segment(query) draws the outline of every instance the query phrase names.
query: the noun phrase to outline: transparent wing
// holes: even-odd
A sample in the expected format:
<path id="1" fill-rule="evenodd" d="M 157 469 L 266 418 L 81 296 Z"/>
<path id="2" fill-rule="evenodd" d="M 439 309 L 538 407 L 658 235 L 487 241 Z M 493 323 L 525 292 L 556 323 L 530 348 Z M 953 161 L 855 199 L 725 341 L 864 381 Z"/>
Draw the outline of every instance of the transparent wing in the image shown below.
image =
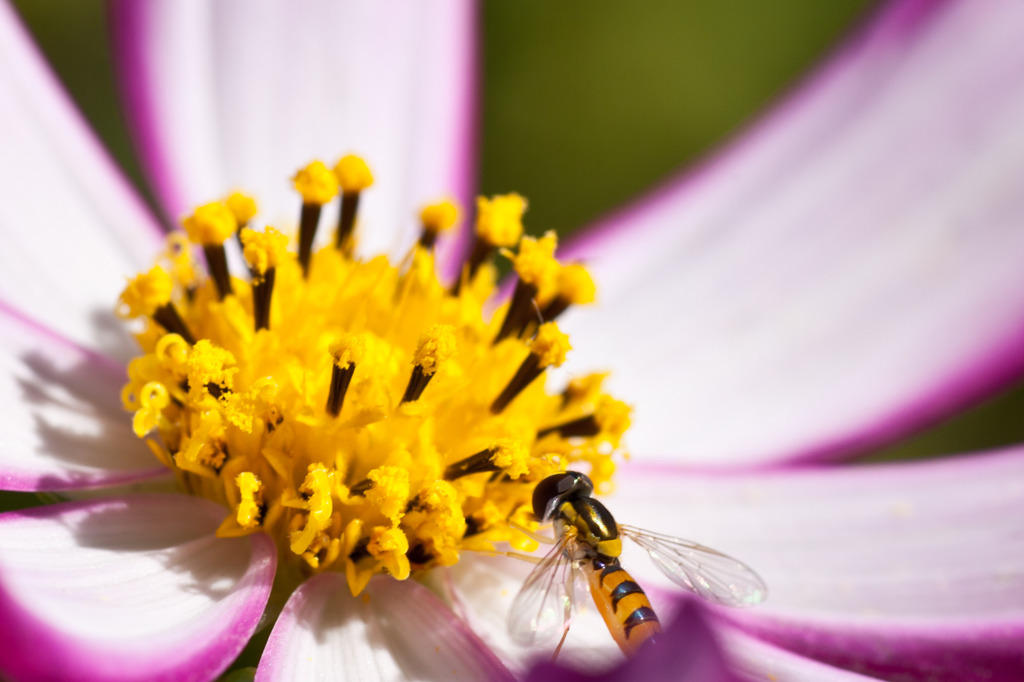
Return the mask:
<path id="1" fill-rule="evenodd" d="M 709 602 L 730 606 L 751 606 L 764 600 L 767 594 L 767 588 L 763 580 L 747 565 L 729 556 L 702 545 L 674 537 L 655 533 L 630 526 L 619 524 L 619 531 L 642 547 L 664 574 L 677 584 L 691 590 Z"/>
<path id="2" fill-rule="evenodd" d="M 531 645 L 551 638 L 555 634 L 564 631 L 574 609 L 574 586 L 577 570 L 574 562 L 565 552 L 573 538 L 565 534 L 529 575 L 513 602 L 508 617 L 508 628 L 513 640 L 524 645 Z"/>

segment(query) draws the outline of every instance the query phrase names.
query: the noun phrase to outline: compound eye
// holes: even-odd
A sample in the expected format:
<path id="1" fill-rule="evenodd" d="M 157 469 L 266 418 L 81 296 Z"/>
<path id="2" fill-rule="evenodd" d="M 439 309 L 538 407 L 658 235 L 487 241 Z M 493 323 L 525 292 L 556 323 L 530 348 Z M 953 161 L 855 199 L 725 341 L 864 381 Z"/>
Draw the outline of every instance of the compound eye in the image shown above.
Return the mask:
<path id="1" fill-rule="evenodd" d="M 571 490 L 574 484 L 574 476 L 570 473 L 560 473 L 548 477 L 539 482 L 534 489 L 532 501 L 534 514 L 542 521 L 548 520 L 548 516 L 553 510 L 555 505 L 550 504 L 556 499 L 561 497 Z"/>
<path id="2" fill-rule="evenodd" d="M 571 478 L 571 485 L 567 485 L 564 491 L 560 491 L 563 495 L 574 494 L 583 497 L 590 497 L 594 489 L 592 481 L 583 473 L 570 471 L 565 474 Z"/>

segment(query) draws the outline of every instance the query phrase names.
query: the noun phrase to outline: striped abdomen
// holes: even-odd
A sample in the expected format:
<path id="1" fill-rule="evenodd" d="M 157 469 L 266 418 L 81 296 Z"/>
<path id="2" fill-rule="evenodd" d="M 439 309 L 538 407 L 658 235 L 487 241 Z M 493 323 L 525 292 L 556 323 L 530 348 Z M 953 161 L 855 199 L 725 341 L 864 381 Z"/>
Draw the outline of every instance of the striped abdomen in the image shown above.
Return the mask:
<path id="1" fill-rule="evenodd" d="M 601 563 L 588 562 L 584 566 L 593 599 L 615 641 L 627 656 L 632 656 L 643 644 L 661 631 L 660 623 L 644 591 L 621 566 L 618 560 L 605 557 Z"/>

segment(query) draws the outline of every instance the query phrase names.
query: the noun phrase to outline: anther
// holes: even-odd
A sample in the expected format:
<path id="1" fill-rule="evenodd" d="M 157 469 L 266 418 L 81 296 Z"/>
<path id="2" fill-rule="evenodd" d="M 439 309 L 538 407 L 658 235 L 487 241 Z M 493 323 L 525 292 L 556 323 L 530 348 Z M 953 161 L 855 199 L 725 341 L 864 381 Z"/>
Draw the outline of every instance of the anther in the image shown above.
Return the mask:
<path id="1" fill-rule="evenodd" d="M 156 266 L 149 271 L 133 278 L 121 295 L 120 300 L 125 309 L 124 316 L 131 317 L 149 316 L 169 333 L 177 334 L 191 345 L 195 343 L 194 337 L 172 302 L 173 281 L 168 273 L 161 267 Z"/>
<path id="2" fill-rule="evenodd" d="M 453 285 L 452 294 L 458 295 L 463 281 L 472 282 L 478 270 L 498 247 L 512 247 L 521 237 L 523 229 L 522 216 L 527 206 L 526 199 L 515 193 L 506 195 L 498 195 L 489 200 L 484 197 L 478 197 L 477 205 L 476 237 L 469 259 L 463 268 L 462 274 Z"/>
<path id="3" fill-rule="evenodd" d="M 249 195 L 239 192 L 233 192 L 223 201 L 236 219 L 237 229 L 235 234 L 240 248 L 245 249 L 241 239 L 241 233 L 243 229 L 247 228 L 249 223 L 257 212 L 257 207 L 254 199 Z"/>
<path id="4" fill-rule="evenodd" d="M 326 407 L 327 412 L 335 417 L 339 415 L 343 406 L 345 397 L 357 365 L 361 363 L 365 354 L 365 341 L 363 337 L 345 333 L 331 344 L 329 350 L 334 360 L 328 399 Z"/>
<path id="5" fill-rule="evenodd" d="M 520 241 L 519 253 L 512 257 L 513 265 L 519 277 L 512 298 L 501 327 L 494 341 L 496 343 L 514 334 L 518 335 L 534 317 L 534 302 L 540 291 L 552 288 L 559 269 L 554 253 L 557 247 L 557 235 L 553 232 L 549 232 L 539 239 L 525 237 Z"/>
<path id="6" fill-rule="evenodd" d="M 582 305 L 590 303 L 594 300 L 596 292 L 594 282 L 585 267 L 579 264 L 571 264 L 561 268 L 557 277 L 557 294 L 541 309 L 541 316 L 544 321 L 553 321 L 572 305 Z"/>
<path id="7" fill-rule="evenodd" d="M 304 277 L 308 278 L 312 249 L 323 205 L 332 200 L 338 194 L 338 186 L 336 176 L 320 161 L 314 161 L 298 172 L 293 179 L 293 185 L 302 197 L 303 201 L 300 217 L 299 236 L 299 262 L 303 269 Z"/>
<path id="8" fill-rule="evenodd" d="M 452 201 L 447 200 L 424 207 L 420 214 L 422 229 L 418 244 L 428 250 L 433 248 L 439 234 L 452 228 L 458 219 L 458 208 Z"/>
<path id="9" fill-rule="evenodd" d="M 446 467 L 444 478 L 449 481 L 469 475 L 487 472 L 504 472 L 512 479 L 518 478 L 528 471 L 527 463 L 529 458 L 529 453 L 522 443 L 515 441 L 504 441 Z"/>
<path id="10" fill-rule="evenodd" d="M 240 192 L 234 192 L 225 199 L 224 203 L 235 218 L 239 230 L 247 227 L 249 222 L 257 214 L 257 207 L 254 199 L 250 196 Z"/>
<path id="11" fill-rule="evenodd" d="M 243 255 L 249 267 L 253 280 L 252 290 L 254 327 L 256 331 L 269 328 L 271 304 L 276 275 L 277 266 L 285 256 L 287 248 L 287 237 L 272 227 L 267 227 L 263 233 L 247 229 L 241 231 L 240 238 L 243 245 Z"/>
<path id="12" fill-rule="evenodd" d="M 420 336 L 417 349 L 413 360 L 414 368 L 402 399 L 402 403 L 411 402 L 418 400 L 440 366 L 455 353 L 456 345 L 453 329 L 448 325 L 434 325 Z"/>
<path id="13" fill-rule="evenodd" d="M 530 344 L 530 353 L 501 393 L 490 406 L 491 414 L 498 414 L 549 366 L 559 366 L 564 362 L 567 352 L 571 349 L 567 336 L 560 331 L 555 323 L 544 323 L 538 330 L 537 334 Z"/>
<path id="14" fill-rule="evenodd" d="M 192 215 L 184 219 L 183 226 L 191 241 L 202 246 L 210 274 L 216 286 L 220 300 L 233 292 L 224 249 L 224 243 L 237 230 L 237 221 L 231 210 L 223 202 L 211 202 L 197 208 Z"/>
<path id="15" fill-rule="evenodd" d="M 364 160 L 360 157 L 355 155 L 347 155 L 339 160 L 334 169 L 334 173 L 341 190 L 341 196 L 339 214 L 335 238 L 335 247 L 347 255 L 351 255 L 353 248 L 353 242 L 352 235 L 362 191 L 371 186 L 374 180 L 371 172 Z"/>

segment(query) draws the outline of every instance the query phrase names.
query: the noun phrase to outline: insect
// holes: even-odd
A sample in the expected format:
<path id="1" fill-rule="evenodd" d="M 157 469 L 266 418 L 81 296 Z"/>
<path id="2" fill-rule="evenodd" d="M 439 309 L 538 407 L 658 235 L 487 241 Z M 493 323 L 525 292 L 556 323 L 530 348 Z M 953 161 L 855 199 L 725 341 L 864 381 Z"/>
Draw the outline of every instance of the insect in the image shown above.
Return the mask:
<path id="1" fill-rule="evenodd" d="M 589 592 L 615 641 L 627 656 L 635 654 L 645 642 L 653 641 L 661 630 L 661 625 L 644 591 L 622 567 L 619 558 L 622 550 L 621 535 L 629 538 L 646 550 L 652 560 L 672 581 L 713 603 L 731 606 L 749 606 L 763 601 L 767 591 L 763 580 L 745 564 L 707 547 L 684 540 L 617 523 L 604 505 L 592 496 L 593 484 L 587 476 L 578 472 L 568 471 L 547 477 L 536 486 L 533 496 L 534 513 L 543 522 L 553 521 L 556 540 L 554 546 L 530 574 L 512 604 L 508 620 L 509 632 L 518 643 L 529 645 L 547 638 L 561 629 L 563 634 L 553 655 L 558 654 L 565 640 L 575 605 L 576 584 L 585 577 Z"/>

